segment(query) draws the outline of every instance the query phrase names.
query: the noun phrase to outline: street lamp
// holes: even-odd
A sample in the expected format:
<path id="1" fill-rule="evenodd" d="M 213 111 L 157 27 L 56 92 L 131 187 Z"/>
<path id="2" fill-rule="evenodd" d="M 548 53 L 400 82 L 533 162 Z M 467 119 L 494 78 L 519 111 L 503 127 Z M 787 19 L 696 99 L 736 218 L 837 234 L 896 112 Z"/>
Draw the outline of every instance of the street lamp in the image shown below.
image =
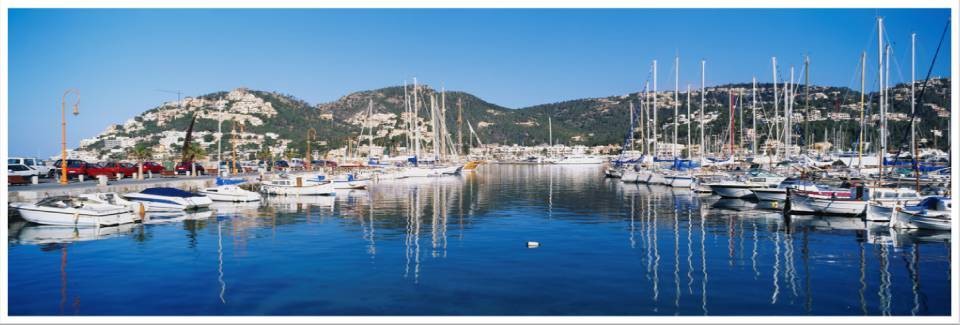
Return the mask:
<path id="1" fill-rule="evenodd" d="M 67 170 L 66 136 L 66 96 L 72 92 L 76 95 L 76 100 L 73 104 L 73 115 L 75 116 L 79 114 L 79 109 L 80 93 L 78 89 L 74 88 L 69 88 L 63 94 L 61 103 L 62 123 L 61 122 L 62 134 L 61 169 L 60 185 L 66 185 L 68 181 Z"/>

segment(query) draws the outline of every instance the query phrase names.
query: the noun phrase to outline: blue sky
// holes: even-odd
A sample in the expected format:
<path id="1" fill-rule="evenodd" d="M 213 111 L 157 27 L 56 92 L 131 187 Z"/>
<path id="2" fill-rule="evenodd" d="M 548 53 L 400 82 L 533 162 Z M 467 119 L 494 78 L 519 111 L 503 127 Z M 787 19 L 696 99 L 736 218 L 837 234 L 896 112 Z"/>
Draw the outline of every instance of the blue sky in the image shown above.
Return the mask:
<path id="1" fill-rule="evenodd" d="M 894 42 L 895 65 L 891 73 L 894 82 L 909 80 L 909 33 L 918 32 L 918 79 L 927 69 L 950 9 L 825 9 L 821 10 L 713 9 L 443 9 L 326 10 L 322 9 L 218 9 L 196 10 L 162 9 L 12 9 L 9 13 L 9 154 L 48 156 L 59 152 L 59 97 L 69 86 L 81 89 L 81 115 L 69 118 L 68 146 L 75 147 L 81 138 L 91 137 L 113 123 L 118 123 L 177 96 L 157 90 L 181 90 L 188 96 L 241 87 L 290 93 L 311 103 L 327 102 L 354 91 L 397 85 L 413 77 L 436 87 L 467 91 L 496 104 L 514 108 L 579 98 L 624 94 L 638 90 L 648 78 L 651 59 L 660 60 L 660 89 L 673 89 L 672 57 L 681 55 L 680 86 L 699 84 L 699 59 L 707 59 L 707 85 L 749 81 L 754 74 L 763 83 L 771 80 L 770 56 L 777 56 L 783 73 L 793 64 L 800 68 L 805 52 L 811 56 L 811 83 L 858 87 L 856 67 L 861 50 L 868 50 L 868 67 L 876 67 L 876 15 L 884 16 L 889 38 Z M 948 36 L 933 75 L 949 76 L 950 41 Z"/>

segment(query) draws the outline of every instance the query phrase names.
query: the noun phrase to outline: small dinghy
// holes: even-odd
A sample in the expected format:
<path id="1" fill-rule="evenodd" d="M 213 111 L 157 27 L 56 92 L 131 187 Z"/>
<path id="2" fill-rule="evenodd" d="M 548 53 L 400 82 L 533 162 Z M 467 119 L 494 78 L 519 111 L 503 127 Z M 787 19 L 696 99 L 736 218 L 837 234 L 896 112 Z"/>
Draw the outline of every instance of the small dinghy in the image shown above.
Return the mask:
<path id="1" fill-rule="evenodd" d="M 42 200 L 36 203 L 28 204 L 23 203 L 14 205 L 24 220 L 39 224 L 82 227 L 91 226 L 95 227 L 116 225 L 135 222 L 137 220 L 131 212 L 129 207 L 123 206 L 99 203 L 82 197 L 66 196 L 54 196 Z"/>
<path id="2" fill-rule="evenodd" d="M 124 197 L 129 200 L 144 203 L 147 207 L 158 211 L 167 210 L 188 210 L 208 207 L 212 202 L 210 198 L 197 194 L 174 188 L 161 187 L 146 189 L 140 192 L 124 194 Z"/>
<path id="3" fill-rule="evenodd" d="M 235 185 L 221 185 L 214 187 L 201 189 L 197 192 L 209 198 L 213 201 L 228 202 L 246 202 L 259 201 L 261 198 L 261 194 L 254 192 L 245 190 Z"/>

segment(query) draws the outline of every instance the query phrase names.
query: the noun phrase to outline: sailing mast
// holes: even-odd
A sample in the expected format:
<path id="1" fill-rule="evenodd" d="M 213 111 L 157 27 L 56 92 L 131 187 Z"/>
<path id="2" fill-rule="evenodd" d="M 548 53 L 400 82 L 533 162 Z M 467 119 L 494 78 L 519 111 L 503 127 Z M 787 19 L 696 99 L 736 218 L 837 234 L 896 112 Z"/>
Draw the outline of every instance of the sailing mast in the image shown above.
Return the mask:
<path id="1" fill-rule="evenodd" d="M 920 188 L 919 183 L 919 156 L 917 150 L 915 135 L 916 130 L 915 129 L 916 122 L 915 121 L 915 86 L 916 82 L 915 77 L 915 51 L 916 33 L 912 33 L 911 36 L 911 153 L 912 158 L 913 156 L 914 172 L 916 189 L 919 193 Z"/>
<path id="2" fill-rule="evenodd" d="M 699 115 L 700 129 L 700 146 L 699 150 L 700 154 L 700 158 L 701 164 L 704 160 L 705 146 L 704 114 L 705 96 L 705 60 L 701 60 L 701 102 Z"/>
<path id="3" fill-rule="evenodd" d="M 415 164 L 419 165 L 420 154 L 421 148 L 420 133 L 420 127 L 418 119 L 419 102 L 418 99 L 418 88 L 417 79 L 418 78 L 414 77 L 413 86 L 413 98 L 412 117 L 413 125 L 412 125 L 415 137 L 414 146 L 415 144 Z"/>
<path id="4" fill-rule="evenodd" d="M 866 51 L 863 51 L 861 57 L 861 85 L 860 108 L 861 112 L 860 117 L 860 134 L 858 146 L 858 173 L 862 172 L 863 162 L 863 147 L 865 131 L 865 83 L 866 71 L 865 73 L 866 65 Z"/>
<path id="5" fill-rule="evenodd" d="M 458 153 L 463 150 L 462 135 L 462 97 L 458 97 L 457 102 L 458 111 L 457 120 L 457 151 Z"/>
<path id="6" fill-rule="evenodd" d="M 778 122 L 778 114 L 779 97 L 777 85 L 777 68 L 776 57 L 772 57 L 773 84 L 774 102 L 773 118 L 774 122 L 774 134 L 776 134 Z M 779 151 L 774 148 L 774 155 L 772 160 L 776 160 Z"/>
<path id="7" fill-rule="evenodd" d="M 804 126 L 804 140 L 809 148 L 812 144 L 812 141 L 809 141 L 810 137 L 809 121 L 810 117 L 809 96 L 809 55 L 805 55 L 804 65 L 805 64 L 804 70 L 805 74 L 804 82 L 805 86 L 804 92 L 805 102 L 805 106 L 804 113 L 805 111 Z"/>
<path id="8" fill-rule="evenodd" d="M 786 92 L 785 115 L 784 113 L 785 120 L 784 125 L 785 151 L 784 158 L 786 159 L 790 157 L 790 151 L 792 136 L 792 128 L 791 123 L 794 95 L 794 68 L 791 64 L 790 71 L 790 78 L 787 91 Z"/>
<path id="9" fill-rule="evenodd" d="M 370 132 L 369 144 L 368 153 L 368 162 L 373 156 L 373 126 L 371 123 Z M 368 110 L 368 122 L 372 119 L 373 107 L 373 102 L 372 98 L 369 99 Z"/>
<path id="10" fill-rule="evenodd" d="M 653 157 L 658 157 L 658 149 L 657 126 L 658 128 L 657 119 L 657 60 L 653 60 L 653 99 L 652 107 L 653 117 L 652 134 L 653 146 L 652 144 L 653 152 Z M 653 165 L 656 166 L 656 164 Z"/>
<path id="11" fill-rule="evenodd" d="M 407 130 L 410 131 L 410 107 L 407 89 L 407 82 L 405 79 L 403 83 L 404 99 L 404 112 L 406 116 L 406 124 Z M 408 155 L 411 147 L 411 134 L 408 132 L 406 138 L 406 151 Z"/>
<path id="12" fill-rule="evenodd" d="M 434 163 L 437 163 L 440 157 L 439 146 L 440 142 L 439 137 L 439 133 L 437 127 L 437 111 L 436 98 L 435 94 L 430 94 L 430 101 L 431 127 L 432 139 L 432 149 L 433 153 Z"/>
<path id="13" fill-rule="evenodd" d="M 648 148 L 649 146 L 647 134 L 649 129 L 648 121 L 649 117 L 647 110 L 649 106 L 648 103 L 649 99 L 648 94 L 648 88 L 649 84 L 648 82 L 644 84 L 643 96 L 643 100 L 641 102 L 641 106 L 640 115 L 641 123 L 640 123 L 642 131 L 641 133 L 642 137 L 643 151 L 643 155 L 646 156 L 649 152 Z"/>
<path id="14" fill-rule="evenodd" d="M 752 82 L 752 127 L 753 131 L 752 146 L 752 153 L 754 156 L 757 155 L 757 140 L 758 134 L 756 126 L 756 77 L 753 77 Z"/>
<path id="15" fill-rule="evenodd" d="M 630 101 L 629 104 L 630 127 L 629 134 L 629 150 L 633 152 L 634 146 L 634 120 L 635 122 L 634 115 L 634 105 L 632 101 Z M 623 149 L 626 150 L 626 148 Z"/>
<path id="16" fill-rule="evenodd" d="M 687 124 L 687 149 L 686 158 L 689 159 L 691 155 L 691 128 L 692 124 L 691 119 L 691 107 L 690 98 L 691 86 L 692 85 L 688 84 L 687 91 L 687 102 L 686 100 L 687 112 L 686 116 Z"/>
<path id="17" fill-rule="evenodd" d="M 548 114 L 548 136 L 549 146 L 553 147 L 552 134 L 552 120 L 550 116 Z"/>
<path id="18" fill-rule="evenodd" d="M 883 165 L 883 153 L 885 150 L 885 145 L 884 141 L 885 137 L 885 132 L 883 123 L 884 111 L 884 101 L 885 92 L 884 94 L 883 53 L 883 18 L 878 16 L 878 72 L 880 95 L 878 99 L 881 117 L 880 134 L 880 146 L 877 154 L 878 156 L 879 172 L 878 183 L 882 181 L 884 168 Z"/>
<path id="19" fill-rule="evenodd" d="M 673 155 L 673 159 L 676 160 L 677 158 L 678 132 L 678 116 L 679 100 L 678 96 L 679 92 L 679 56 L 675 56 L 675 85 L 674 108 L 674 130 L 673 149 L 672 151 Z"/>
<path id="20" fill-rule="evenodd" d="M 729 121 L 729 147 L 730 151 L 729 151 L 731 159 L 734 155 L 734 122 L 735 122 L 734 118 L 735 114 L 734 101 L 734 95 L 732 90 L 728 90 L 729 98 L 729 105 L 730 109 L 729 114 L 730 118 Z"/>

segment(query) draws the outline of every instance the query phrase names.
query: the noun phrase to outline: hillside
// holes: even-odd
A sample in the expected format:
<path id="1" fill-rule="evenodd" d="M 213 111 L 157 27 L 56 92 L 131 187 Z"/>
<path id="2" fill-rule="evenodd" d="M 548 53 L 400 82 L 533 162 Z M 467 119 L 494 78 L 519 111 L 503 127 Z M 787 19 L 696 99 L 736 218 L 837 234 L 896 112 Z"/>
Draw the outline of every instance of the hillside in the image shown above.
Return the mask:
<path id="1" fill-rule="evenodd" d="M 120 124 L 112 125 L 94 138 L 82 140 L 79 150 L 91 156 L 121 158 L 126 148 L 139 144 L 153 146 L 158 153 L 171 153 L 179 149 L 191 115 L 196 113 L 195 138 L 212 155 L 216 154 L 216 132 L 220 115 L 218 107 L 223 106 L 223 129 L 225 138 L 232 138 L 233 122 L 237 121 L 238 150 L 252 156 L 267 149 L 275 157 L 292 150 L 302 155 L 308 128 L 316 129 L 318 137 L 312 148 L 322 153 L 356 143 L 363 125 L 374 128 L 374 143 L 392 153 L 407 143 L 408 134 L 404 117 L 404 87 L 398 86 L 352 93 L 331 102 L 312 105 L 291 95 L 243 88 L 203 95 L 154 107 Z M 442 95 L 428 86 L 422 86 L 419 97 L 420 107 L 419 120 L 424 123 L 429 120 L 430 99 L 434 96 L 437 106 L 446 105 L 446 123 L 455 141 L 457 130 L 457 102 L 462 104 L 464 140 L 468 137 L 467 122 L 471 123 L 485 144 L 518 144 L 533 145 L 547 143 L 549 135 L 548 116 L 552 121 L 554 142 L 571 145 L 621 144 L 629 123 L 629 103 L 634 102 L 639 113 L 639 93 L 599 98 L 581 99 L 512 109 L 496 105 L 465 92 L 449 91 Z M 794 107 L 796 143 L 806 143 L 807 135 L 815 141 L 822 141 L 826 129 L 830 139 L 843 138 L 847 148 L 859 132 L 859 92 L 841 87 L 810 86 L 810 112 L 806 112 L 805 89 L 799 86 Z M 750 84 L 731 84 L 706 88 L 707 135 L 722 135 L 729 125 L 729 100 L 731 91 L 743 100 L 743 125 L 752 126 Z M 931 137 L 930 130 L 948 130 L 950 79 L 932 80 L 923 105 L 917 104 L 921 137 Z M 892 106 L 889 111 L 892 147 L 902 145 L 909 127 L 909 85 L 897 85 L 891 92 Z M 758 132 L 763 136 L 771 133 L 773 106 L 772 84 L 758 84 Z M 672 140 L 674 93 L 661 91 L 657 98 L 661 141 Z M 876 93 L 867 95 L 868 141 L 876 130 Z M 686 93 L 679 95 L 680 143 L 686 142 Z M 691 94 L 691 110 L 697 126 L 701 92 L 695 89 Z M 224 140 L 224 151 L 228 153 L 232 143 Z M 938 147 L 945 148 L 947 140 L 940 137 Z M 368 117 L 367 108 L 372 100 L 373 115 Z M 431 130 L 427 130 L 422 136 L 429 140 Z M 780 110 L 782 115 L 783 101 L 780 97 Z M 809 115 L 811 123 L 802 123 Z M 740 124 L 739 107 L 736 123 Z M 692 135 L 698 138 L 696 126 Z"/>

